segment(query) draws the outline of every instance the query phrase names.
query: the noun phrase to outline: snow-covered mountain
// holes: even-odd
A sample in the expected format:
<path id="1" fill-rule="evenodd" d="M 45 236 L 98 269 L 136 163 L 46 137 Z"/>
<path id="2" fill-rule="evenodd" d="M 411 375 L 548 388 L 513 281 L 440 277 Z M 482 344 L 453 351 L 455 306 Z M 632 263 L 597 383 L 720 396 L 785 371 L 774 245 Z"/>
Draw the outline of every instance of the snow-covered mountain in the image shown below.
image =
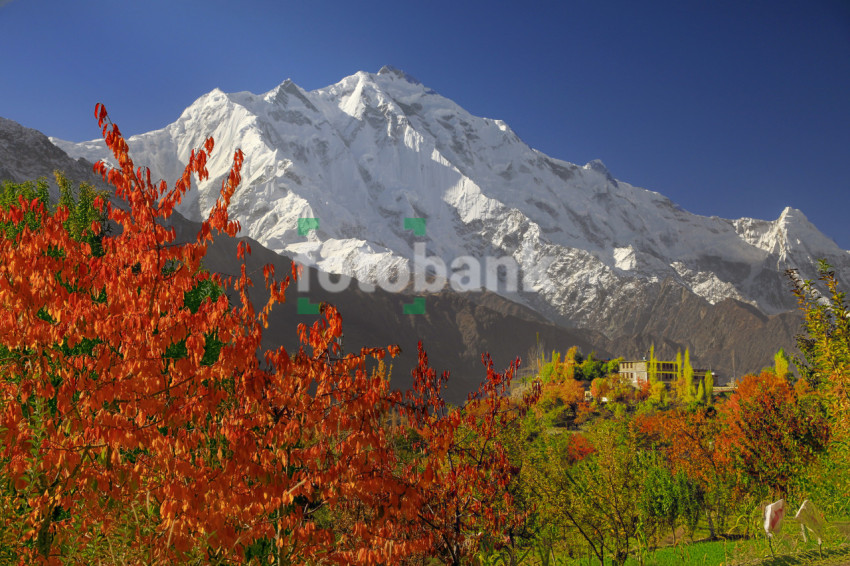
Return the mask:
<path id="1" fill-rule="evenodd" d="M 490 290 L 532 308 L 556 323 L 597 329 L 610 337 L 642 331 L 637 321 L 674 287 L 710 306 L 735 299 L 769 316 L 795 309 L 783 271 L 792 266 L 811 278 L 816 258 L 827 258 L 845 281 L 850 280 L 850 254 L 818 231 L 799 210 L 786 208 L 777 220 L 727 219 L 690 214 L 662 195 L 615 179 L 599 160 L 580 166 L 544 155 L 525 144 L 504 122 L 475 116 L 400 71 L 386 66 L 376 74 L 359 72 L 325 88 L 307 92 L 288 80 L 265 94 L 210 92 L 197 100 L 171 125 L 128 140 L 136 163 L 149 165 L 155 178 L 177 179 L 190 151 L 212 134 L 217 146 L 209 165 L 210 177 L 180 206 L 184 215 L 197 221 L 211 208 L 237 146 L 246 153 L 242 185 L 234 197 L 231 210 L 242 225 L 244 235 L 320 269 L 407 292 L 486 287 L 488 269 L 501 264 Z M 70 155 L 94 161 L 107 156 L 102 141 L 75 143 L 51 139 Z M 430 274 L 428 278 L 403 277 L 405 271 Z M 631 312 L 635 320 L 623 322 L 625 312 Z"/>

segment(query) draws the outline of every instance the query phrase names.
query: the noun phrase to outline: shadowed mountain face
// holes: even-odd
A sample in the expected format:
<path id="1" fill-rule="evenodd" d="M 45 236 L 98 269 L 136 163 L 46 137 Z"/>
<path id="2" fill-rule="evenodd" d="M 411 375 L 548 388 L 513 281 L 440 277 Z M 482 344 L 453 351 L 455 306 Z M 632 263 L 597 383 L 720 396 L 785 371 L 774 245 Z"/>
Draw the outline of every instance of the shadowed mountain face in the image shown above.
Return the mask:
<path id="1" fill-rule="evenodd" d="M 621 313 L 622 323 L 618 326 L 612 323 L 611 329 L 618 333 L 604 343 L 620 355 L 639 359 L 646 354 L 653 343 L 659 358 L 674 359 L 677 350 L 690 349 L 695 366 L 712 370 L 720 375 L 721 384 L 744 373 L 758 372 L 762 368 L 773 364 L 773 357 L 780 347 L 790 352 L 796 352 L 795 335 L 800 332 L 802 317 L 796 310 L 766 316 L 753 306 L 734 299 L 726 299 L 713 305 L 669 281 L 664 281 L 659 292 L 645 301 L 637 300 L 625 304 Z M 790 295 L 790 281 L 787 286 Z"/>
<path id="2" fill-rule="evenodd" d="M 18 183 L 26 181 L 35 180 L 40 177 L 47 177 L 52 184 L 52 195 L 58 198 L 58 189 L 53 182 L 53 171 L 58 169 L 64 171 L 70 179 L 79 180 L 95 181 L 92 171 L 92 164 L 84 159 L 73 160 L 63 151 L 57 147 L 44 135 L 36 130 L 24 127 L 13 121 L 0 117 L 0 181 L 7 180 Z"/>
<path id="3" fill-rule="evenodd" d="M 677 272 L 663 276 L 619 276 L 639 266 L 641 255 L 623 246 L 612 254 L 615 268 L 606 267 L 603 253 L 572 248 L 547 276 L 547 283 L 558 288 L 558 299 L 578 313 L 573 317 L 554 313 L 546 296 L 530 294 L 512 296 L 486 291 L 457 292 L 448 287 L 423 295 L 425 308 L 410 308 L 417 303 L 410 285 L 399 294 L 377 289 L 371 292 L 362 291 L 356 279 L 342 292 L 323 291 L 313 267 L 304 271 L 310 283 L 308 293 L 291 285 L 287 303 L 274 311 L 264 338 L 266 347 L 282 345 L 291 350 L 297 347 L 297 323 L 315 321 L 315 315 L 298 313 L 299 299 L 303 306 L 331 301 L 339 308 L 344 320 L 344 351 L 398 343 L 404 353 L 393 362 L 393 383 L 402 388 L 410 383 L 410 370 L 416 363 L 416 342 L 421 339 L 436 370 L 451 370 L 449 397 L 457 403 L 476 387 L 485 374 L 480 354 L 490 352 L 500 370 L 518 356 L 528 366 L 527 354 L 532 347 L 563 351 L 575 344 L 585 353 L 640 358 L 654 344 L 661 357 L 673 357 L 677 349 L 690 348 L 695 365 L 719 372 L 722 380 L 769 365 L 777 348 L 792 349 L 800 318 L 793 309 L 768 314 L 738 297 L 705 297 L 683 282 L 691 268 L 672 262 Z M 50 175 L 54 169 L 63 169 L 74 181 L 102 182 L 91 173 L 91 163 L 70 158 L 60 152 L 41 134 L 6 120 L 0 122 L 0 171 L 3 177 L 17 181 Z M 702 269 L 716 269 L 725 279 L 764 277 L 761 285 L 776 297 L 770 301 L 794 304 L 786 283 L 775 264 L 769 270 L 763 265 L 780 257 L 770 255 L 758 266 L 705 256 L 700 259 Z M 210 270 L 232 275 L 239 272 L 234 240 L 222 237 L 210 249 L 206 264 Z M 277 274 L 289 274 L 290 259 L 252 239 L 253 255 L 248 258 L 249 268 L 260 274 L 263 263 L 275 263 Z M 779 221 L 733 221 L 741 235 L 764 248 L 770 244 Z M 487 225 L 487 218 L 464 224 L 469 233 L 500 233 L 503 241 L 515 233 L 528 233 L 524 220 L 514 212 L 515 231 L 506 225 Z M 304 261 L 297 245 L 332 249 L 329 241 L 309 240 L 293 229 L 285 231 L 297 246 L 292 250 L 281 250 Z M 199 224 L 176 216 L 174 222 L 181 239 L 194 238 Z M 578 173 L 566 165 L 555 172 L 568 178 Z M 793 211 L 785 211 L 782 227 L 796 222 Z M 600 164 L 592 164 L 580 170 L 599 175 Z M 695 272 L 711 286 L 713 272 Z M 417 238 L 400 228 L 411 247 Z M 323 226 L 307 238 L 327 234 Z M 266 205 L 254 194 L 254 208 Z M 255 301 L 261 301 L 261 285 L 257 284 Z M 543 241 L 541 249 L 551 251 L 553 244 Z M 145 161 L 144 152 L 133 157 L 141 164 Z M 617 183 L 605 172 L 606 183 Z M 243 194 L 243 211 L 249 203 Z M 428 221 L 428 238 L 434 224 Z M 430 254 L 436 246 L 428 240 Z M 220 140 L 217 149 L 225 154 Z M 786 248 L 784 258 L 793 256 Z"/>
<path id="4" fill-rule="evenodd" d="M 610 330 L 619 331 L 612 339 L 595 330 L 569 328 L 552 324 L 531 309 L 490 292 L 464 293 L 445 291 L 424 296 L 424 313 L 403 314 L 417 298 L 407 293 L 389 293 L 379 288 L 372 292 L 362 292 L 354 279 L 345 291 L 332 293 L 321 289 L 315 269 L 309 268 L 301 275 L 309 280 L 308 291 L 300 291 L 297 284 L 290 285 L 286 304 L 276 307 L 264 336 L 265 347 L 283 345 L 290 350 L 297 347 L 297 323 L 311 323 L 318 317 L 299 313 L 298 301 L 315 305 L 324 301 L 335 305 L 344 317 L 344 351 L 353 352 L 364 346 L 401 345 L 402 355 L 393 362 L 393 384 L 400 388 L 410 385 L 410 371 L 417 362 L 417 340 L 422 340 L 432 366 L 439 371 L 451 370 L 448 397 L 458 403 L 477 386 L 485 374 L 480 355 L 488 351 L 500 371 L 519 356 L 526 367 L 532 363 L 527 354 L 535 348 L 564 351 L 575 344 L 586 354 L 594 350 L 598 357 L 642 358 L 654 343 L 659 357 L 674 358 L 677 350 L 691 349 L 694 365 L 715 371 L 722 381 L 772 364 L 773 355 L 780 347 L 792 351 L 802 318 L 796 311 L 767 316 L 748 304 L 730 298 L 714 305 L 668 280 L 649 303 L 636 296 L 624 305 L 619 321 L 610 321 Z M 235 260 L 237 239 L 219 238 L 209 251 L 205 264 L 212 271 L 235 275 L 238 271 Z M 260 273 L 263 265 L 272 263 L 277 274 L 289 274 L 292 261 L 251 240 L 252 254 L 248 259 L 248 272 Z M 177 221 L 178 236 L 188 240 L 196 235 L 198 225 L 182 218 Z M 262 305 L 267 298 L 260 286 L 253 288 L 252 300 Z"/>
<path id="5" fill-rule="evenodd" d="M 297 329 L 299 323 L 312 324 L 319 315 L 302 313 L 306 304 L 333 303 L 342 314 L 344 331 L 343 348 L 346 353 L 359 351 L 363 347 L 381 347 L 393 344 L 401 346 L 402 354 L 392 361 L 392 384 L 398 388 L 408 388 L 412 382 L 410 374 L 418 359 L 417 343 L 421 340 L 432 365 L 438 372 L 449 370 L 450 374 L 447 396 L 451 402 L 461 403 L 480 383 L 487 374 L 480 355 L 489 352 L 499 372 L 519 357 L 527 365 L 527 353 L 539 343 L 559 348 L 563 345 L 577 345 L 585 352 L 596 350 L 601 357 L 609 354 L 594 343 L 604 341 L 600 334 L 556 326 L 529 309 L 492 293 L 458 293 L 447 291 L 425 295 L 422 313 L 404 314 L 416 300 L 412 295 L 390 293 L 379 288 L 372 292 L 363 292 L 354 280 L 346 291 L 332 293 L 322 289 L 316 269 L 306 268 L 301 278 L 309 281 L 309 291 L 300 291 L 296 282 L 288 288 L 286 304 L 275 306 L 263 336 L 264 347 L 271 348 L 283 345 L 290 352 L 299 347 Z M 278 277 L 291 273 L 291 260 L 267 249 L 255 241 L 249 241 L 253 252 L 247 259 L 247 273 L 256 273 L 260 280 L 250 293 L 254 304 L 264 304 L 268 297 L 261 283 L 263 265 L 272 264 Z M 220 236 L 209 250 L 204 263 L 209 270 L 235 276 L 239 270 L 235 257 L 238 240 Z M 198 231 L 198 224 L 180 218 L 174 223 L 180 239 L 193 239 Z"/>

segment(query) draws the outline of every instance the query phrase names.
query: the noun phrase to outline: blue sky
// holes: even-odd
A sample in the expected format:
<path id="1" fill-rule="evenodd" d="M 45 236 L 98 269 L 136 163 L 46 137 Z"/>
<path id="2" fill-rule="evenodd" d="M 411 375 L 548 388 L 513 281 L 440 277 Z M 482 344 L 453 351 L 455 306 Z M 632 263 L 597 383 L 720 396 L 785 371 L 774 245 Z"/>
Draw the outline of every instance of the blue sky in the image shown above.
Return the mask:
<path id="1" fill-rule="evenodd" d="M 66 140 L 81 141 L 99 136 L 92 110 L 100 100 L 127 135 L 160 128 L 175 120 L 186 106 L 216 86 L 225 91 L 267 92 L 288 77 L 307 90 L 329 85 L 359 70 L 375 72 L 386 63 L 402 69 L 476 115 L 505 120 L 528 144 L 551 156 L 578 163 L 600 158 L 618 179 L 663 193 L 689 211 L 706 215 L 775 219 L 786 205 L 802 209 L 821 230 L 850 250 L 850 3 L 846 0 L 760 1 L 689 0 L 651 1 L 564 0 L 557 2 L 446 1 L 410 2 L 397 1 L 123 0 L 0 0 L 0 115 Z"/>

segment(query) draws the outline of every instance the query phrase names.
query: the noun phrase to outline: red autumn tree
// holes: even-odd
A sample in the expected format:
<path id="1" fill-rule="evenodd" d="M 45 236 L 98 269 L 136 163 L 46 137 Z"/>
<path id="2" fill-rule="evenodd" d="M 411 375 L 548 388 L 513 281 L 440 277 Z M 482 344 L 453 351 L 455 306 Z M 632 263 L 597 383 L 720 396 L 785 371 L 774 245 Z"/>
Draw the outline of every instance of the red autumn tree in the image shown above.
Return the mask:
<path id="1" fill-rule="evenodd" d="M 513 364 L 503 373 L 496 372 L 489 356 L 481 356 L 488 373 L 478 391 L 471 394 L 463 407 L 450 407 L 441 394 L 449 375 L 445 372 L 439 376 L 430 365 L 420 342 L 418 366 L 413 370 L 414 388 L 402 397 L 397 397 L 398 407 L 408 426 L 406 431 L 413 455 L 411 461 L 402 467 L 400 475 L 422 503 L 411 516 L 400 522 L 398 527 L 428 540 L 430 544 L 429 553 L 437 555 L 447 564 L 457 565 L 476 552 L 483 536 L 500 546 L 513 543 L 512 536 L 521 526 L 525 519 L 524 511 L 515 505 L 520 469 L 509 455 L 507 435 L 511 434 L 519 419 L 539 396 L 538 384 L 518 403 L 510 401 L 508 392 L 517 365 Z"/>
<path id="2" fill-rule="evenodd" d="M 186 170 L 171 190 L 164 181 L 153 185 L 148 169 L 135 167 L 122 134 L 99 104 L 95 113 L 117 166 L 95 166 L 114 187 L 119 206 L 96 199 L 92 206 L 117 226 L 116 235 L 104 234 L 100 222 L 69 230 L 67 206 L 51 212 L 43 199 L 23 199 L 0 212 L 0 224 L 13 227 L 0 240 L 0 433 L 5 441 L 0 460 L 0 499 L 7 527 L 2 550 L 22 563 L 86 562 L 108 551 L 114 561 L 145 563 L 259 561 L 278 563 L 395 564 L 406 557 L 434 552 L 455 563 L 473 551 L 480 532 L 509 533 L 514 520 L 511 491 L 516 470 L 502 441 L 519 411 L 506 397 L 513 370 L 497 374 L 488 360 L 485 384 L 464 408 L 449 408 L 441 396 L 444 379 L 437 379 L 421 350 L 415 390 L 406 395 L 390 392 L 387 380 L 367 368 L 367 360 L 396 354 L 397 348 L 369 349 L 339 358 L 340 316 L 332 306 L 323 305 L 322 318 L 311 327 L 299 326 L 303 347 L 293 354 L 281 348 L 258 355 L 263 327 L 274 304 L 282 301 L 290 277 L 276 282 L 271 266 L 263 270 L 269 301 L 258 312 L 247 298 L 250 281 L 243 258 L 250 246 L 240 243 L 241 274 L 231 280 L 205 273 L 200 264 L 215 233 L 237 234 L 239 225 L 228 217 L 228 204 L 239 183 L 243 154 L 237 150 L 219 197 L 193 243 L 177 244 L 174 230 L 163 225 L 191 185 L 191 175 L 207 178 L 206 162 L 214 147 L 212 138 L 191 154 Z M 383 425 L 394 407 L 401 411 L 412 432 L 412 459 L 402 457 Z"/>
<path id="3" fill-rule="evenodd" d="M 599 377 L 592 380 L 590 389 L 591 395 L 596 399 L 600 401 L 602 397 L 607 395 L 610 389 L 609 384 L 607 379 Z"/>
<path id="4" fill-rule="evenodd" d="M 825 447 L 829 439 L 829 428 L 825 413 L 815 397 L 800 397 L 786 379 L 771 372 L 764 372 L 759 375 L 748 375 L 741 380 L 736 391 L 728 401 L 719 408 L 725 426 L 720 437 L 726 451 L 736 459 L 737 463 L 755 485 L 768 487 L 774 496 L 784 495 L 793 476 L 816 457 Z"/>
<path id="5" fill-rule="evenodd" d="M 366 359 L 382 357 L 387 351 L 377 348 L 339 359 L 334 355 L 341 322 L 337 311 L 328 305 L 314 327 L 300 329 L 304 347 L 294 354 L 281 349 L 265 353 L 263 368 L 258 361 L 262 328 L 272 305 L 283 300 L 289 277 L 277 283 L 270 267 L 264 273 L 270 301 L 258 312 L 246 296 L 250 281 L 243 261 L 240 276 L 230 279 L 204 273 L 200 264 L 215 233 L 235 235 L 240 225 L 228 217 L 227 206 L 240 180 L 243 155 L 237 150 L 219 197 L 194 242 L 176 244 L 174 230 L 163 225 L 190 186 L 191 176 L 207 179 L 206 161 L 213 150 L 212 138 L 191 154 L 184 173 L 171 189 L 163 182 L 152 184 L 149 170 L 135 167 L 122 134 L 99 104 L 95 113 L 117 166 L 95 166 L 114 187 L 120 207 L 97 198 L 94 204 L 117 226 L 117 235 L 101 234 L 102 225 L 93 222 L 88 233 L 102 236 L 97 254 L 86 238 L 73 238 L 67 228 L 68 208 L 60 207 L 52 214 L 43 200 L 23 200 L 0 212 L 0 222 L 19 227 L 0 240 L 0 372 L 0 472 L 7 488 L 2 494 L 12 550 L 21 562 L 66 563 L 122 539 L 127 562 L 168 563 L 190 557 L 211 563 L 260 555 L 294 563 L 324 560 L 346 563 L 386 563 L 426 547 L 427 541 L 412 538 L 397 545 L 389 536 L 390 518 L 373 515 L 356 520 L 345 533 L 336 533 L 333 524 L 318 518 L 321 512 L 358 501 L 371 508 L 403 485 L 385 472 L 392 457 L 382 424 L 389 402 L 388 383 L 367 373 Z M 231 306 L 225 293 L 213 293 L 195 306 L 186 299 L 208 285 L 232 291 L 238 303 Z M 238 246 L 241 258 L 251 250 L 244 241 Z"/>

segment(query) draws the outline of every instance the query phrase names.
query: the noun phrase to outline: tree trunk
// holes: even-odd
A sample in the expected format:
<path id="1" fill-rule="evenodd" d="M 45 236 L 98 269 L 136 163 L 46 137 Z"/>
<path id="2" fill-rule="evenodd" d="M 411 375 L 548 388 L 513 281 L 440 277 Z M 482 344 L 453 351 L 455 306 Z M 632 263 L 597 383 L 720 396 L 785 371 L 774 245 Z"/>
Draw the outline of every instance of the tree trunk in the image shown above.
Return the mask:
<path id="1" fill-rule="evenodd" d="M 716 534 L 714 524 L 709 509 L 705 506 L 705 512 L 710 534 L 711 539 L 716 539 Z"/>

